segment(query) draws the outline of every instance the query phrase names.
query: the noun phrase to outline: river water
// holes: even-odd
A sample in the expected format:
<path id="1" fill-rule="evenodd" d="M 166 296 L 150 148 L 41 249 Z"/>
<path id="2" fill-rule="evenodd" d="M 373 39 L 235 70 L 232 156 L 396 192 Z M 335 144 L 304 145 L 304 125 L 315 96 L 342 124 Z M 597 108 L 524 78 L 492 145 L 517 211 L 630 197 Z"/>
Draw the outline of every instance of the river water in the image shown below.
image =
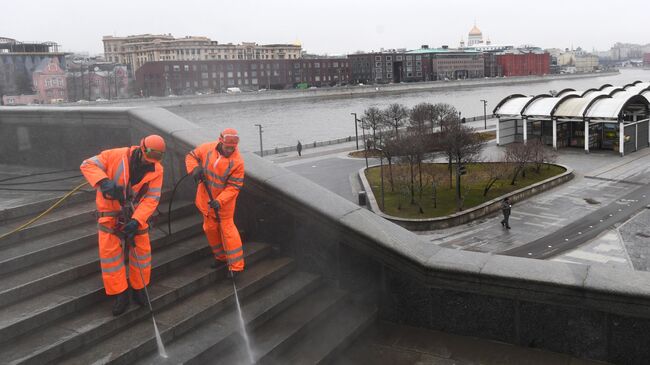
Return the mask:
<path id="1" fill-rule="evenodd" d="M 623 69 L 620 74 L 577 79 L 556 80 L 526 84 L 478 87 L 471 89 L 436 91 L 412 92 L 396 95 L 359 96 L 335 99 L 331 98 L 298 100 L 284 100 L 205 105 L 185 105 L 181 107 L 168 107 L 167 109 L 204 127 L 214 128 L 214 139 L 218 136 L 219 131 L 226 127 L 235 127 L 241 135 L 241 147 L 246 150 L 259 150 L 259 138 L 257 124 L 263 125 L 263 139 L 264 149 L 276 147 L 295 146 L 299 140 L 304 144 L 319 141 L 354 136 L 354 117 L 349 113 L 356 112 L 360 118 L 364 110 L 371 106 L 383 108 L 391 103 L 398 102 L 410 107 L 421 102 L 438 103 L 448 103 L 460 110 L 463 116 L 478 116 L 483 114 L 483 104 L 480 99 L 488 100 L 487 111 L 490 115 L 494 107 L 506 96 L 517 93 L 528 95 L 547 93 L 551 90 L 559 91 L 565 88 L 584 90 L 608 83 L 619 87 L 637 80 L 650 81 L 650 71 L 637 69 Z"/>

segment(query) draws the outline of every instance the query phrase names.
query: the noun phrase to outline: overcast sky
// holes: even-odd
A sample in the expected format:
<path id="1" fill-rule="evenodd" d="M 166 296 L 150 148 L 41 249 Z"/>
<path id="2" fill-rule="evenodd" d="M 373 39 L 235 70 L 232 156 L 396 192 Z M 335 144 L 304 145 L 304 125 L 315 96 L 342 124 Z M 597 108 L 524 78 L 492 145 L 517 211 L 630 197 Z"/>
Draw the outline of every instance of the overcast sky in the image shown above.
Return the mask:
<path id="1" fill-rule="evenodd" d="M 547 48 L 583 47 L 588 50 L 608 50 L 615 42 L 650 43 L 650 30 L 647 19 L 650 12 L 650 0 L 589 1 L 577 0 L 500 1 L 460 0 L 379 0 L 375 1 L 357 0 L 214 0 L 210 1 L 116 0 L 102 2 L 73 0 L 55 1 L 0 1 L 0 36 L 25 41 L 55 41 L 66 51 L 103 53 L 102 35 L 158 34 L 169 33 L 175 36 L 202 35 L 223 43 L 249 41 L 260 43 L 302 43 L 303 49 L 311 53 L 345 54 L 360 50 L 369 51 L 384 48 L 417 48 L 424 43 L 434 47 L 446 44 L 456 48 L 462 36 L 467 42 L 467 34 L 476 20 L 477 25 L 493 43 L 517 45 L 531 44 Z"/>

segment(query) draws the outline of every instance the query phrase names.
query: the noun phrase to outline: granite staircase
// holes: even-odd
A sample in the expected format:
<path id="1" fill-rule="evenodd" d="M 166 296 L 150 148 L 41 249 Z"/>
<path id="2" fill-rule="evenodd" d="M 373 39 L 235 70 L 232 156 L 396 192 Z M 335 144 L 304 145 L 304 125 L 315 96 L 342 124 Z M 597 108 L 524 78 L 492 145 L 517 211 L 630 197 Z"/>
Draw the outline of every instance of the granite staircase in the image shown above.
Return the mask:
<path id="1" fill-rule="evenodd" d="M 211 257 L 202 232 L 201 219 L 191 201 L 175 201 L 172 213 L 172 235 L 167 232 L 167 217 L 162 213 L 155 228 L 150 231 L 153 255 L 152 268 L 152 284 L 149 289 L 156 320 L 168 355 L 166 359 L 159 357 L 150 312 L 132 303 L 126 313 L 117 317 L 111 315 L 112 300 L 105 296 L 100 276 L 93 195 L 79 193 L 71 201 L 28 228 L 0 241 L 0 363 L 17 364 L 179 364 L 245 364 L 251 362 L 240 330 L 232 281 L 226 278 L 226 267 L 210 269 Z M 237 277 L 237 291 L 255 362 L 262 364 L 312 364 L 330 361 L 373 321 L 377 311 L 374 304 L 328 284 L 317 275 L 300 270 L 292 259 L 265 242 L 246 242 L 244 247 L 247 270 Z M 0 234 L 9 231 L 42 210 L 49 202 L 0 211 Z M 161 210 L 166 211 L 168 194 L 164 194 Z"/>

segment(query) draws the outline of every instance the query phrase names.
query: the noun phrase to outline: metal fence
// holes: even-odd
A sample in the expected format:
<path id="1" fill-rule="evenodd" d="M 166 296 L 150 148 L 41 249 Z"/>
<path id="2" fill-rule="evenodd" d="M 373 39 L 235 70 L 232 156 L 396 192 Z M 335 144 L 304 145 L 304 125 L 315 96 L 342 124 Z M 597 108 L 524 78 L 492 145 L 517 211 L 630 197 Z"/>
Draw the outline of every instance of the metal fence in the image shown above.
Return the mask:
<path id="1" fill-rule="evenodd" d="M 306 143 L 302 144 L 303 150 L 319 147 L 344 143 L 355 141 L 355 137 L 351 136 L 331 140 L 321 141 L 315 141 L 310 143 Z M 262 150 L 264 156 L 275 154 L 285 153 L 290 152 L 297 151 L 297 144 L 296 146 L 276 147 L 269 149 Z M 482 120 L 485 119 L 483 115 L 479 116 L 471 117 L 464 118 L 465 123 L 470 122 Z M 494 114 L 487 115 L 487 119 L 491 119 L 496 117 Z M 260 156 L 260 151 L 256 151 L 254 153 Z M 360 143 L 363 143 L 363 139 L 359 137 Z"/>

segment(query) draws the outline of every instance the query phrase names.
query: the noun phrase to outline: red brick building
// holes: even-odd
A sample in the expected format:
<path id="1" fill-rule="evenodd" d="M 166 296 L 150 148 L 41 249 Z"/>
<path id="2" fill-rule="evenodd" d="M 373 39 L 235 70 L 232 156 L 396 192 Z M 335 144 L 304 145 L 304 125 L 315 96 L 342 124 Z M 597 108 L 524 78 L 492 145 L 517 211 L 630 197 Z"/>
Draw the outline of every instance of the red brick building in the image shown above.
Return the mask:
<path id="1" fill-rule="evenodd" d="M 643 57 L 643 62 L 644 68 L 650 68 L 650 53 L 645 53 Z"/>
<path id="2" fill-rule="evenodd" d="M 550 53 L 524 52 L 513 52 L 509 53 L 498 54 L 496 57 L 497 64 L 503 76 L 517 76 L 540 75 L 550 74 Z"/>
<path id="3" fill-rule="evenodd" d="M 331 86 L 349 83 L 349 60 L 339 58 L 320 58 L 316 59 L 241 60 L 183 61 L 165 61 L 149 62 L 145 64 L 136 71 L 137 86 L 144 96 L 156 96 L 192 94 L 196 92 L 223 92 L 230 87 L 237 87 L 244 91 L 248 90 L 293 88 L 298 84 L 306 84 L 310 86 Z"/>
<path id="4" fill-rule="evenodd" d="M 62 69 L 58 58 L 54 57 L 49 59 L 43 59 L 34 71 L 32 75 L 34 88 L 39 101 L 42 104 L 47 104 L 68 101 L 67 90 L 66 72 Z"/>

